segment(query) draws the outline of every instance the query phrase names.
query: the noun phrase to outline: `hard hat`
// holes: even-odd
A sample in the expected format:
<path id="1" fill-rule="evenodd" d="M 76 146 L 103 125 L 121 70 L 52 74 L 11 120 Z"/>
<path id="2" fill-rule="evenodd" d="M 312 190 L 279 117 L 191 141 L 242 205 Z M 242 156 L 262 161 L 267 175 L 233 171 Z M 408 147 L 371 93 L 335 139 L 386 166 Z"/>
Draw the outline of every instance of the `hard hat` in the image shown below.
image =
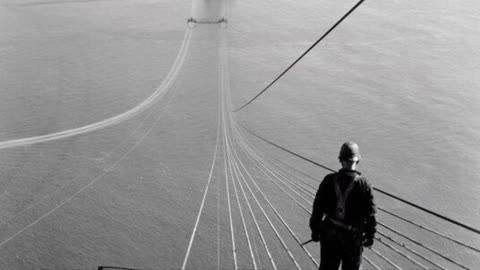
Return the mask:
<path id="1" fill-rule="evenodd" d="M 338 157 L 340 161 L 345 160 L 355 161 L 359 161 L 361 157 L 358 145 L 354 142 L 345 142 L 341 147 L 340 152 Z"/>

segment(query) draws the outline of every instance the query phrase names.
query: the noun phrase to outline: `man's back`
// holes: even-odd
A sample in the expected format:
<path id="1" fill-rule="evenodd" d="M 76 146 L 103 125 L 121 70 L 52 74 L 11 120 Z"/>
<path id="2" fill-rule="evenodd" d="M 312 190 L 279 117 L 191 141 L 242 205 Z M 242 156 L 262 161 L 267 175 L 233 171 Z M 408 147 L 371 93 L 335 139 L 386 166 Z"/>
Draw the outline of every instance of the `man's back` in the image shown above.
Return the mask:
<path id="1" fill-rule="evenodd" d="M 342 199 L 335 190 L 335 186 L 336 184 L 339 188 L 343 195 L 352 183 L 353 186 L 345 200 L 345 211 L 343 221 L 348 224 L 354 226 L 361 226 L 366 218 L 371 215 L 375 214 L 376 210 L 371 185 L 366 178 L 356 171 L 342 169 L 337 173 L 330 174 L 325 177 L 318 189 L 313 209 L 312 217 L 317 221 L 321 220 L 324 214 L 330 217 L 338 218 L 337 211 L 337 202 Z"/>
<path id="2" fill-rule="evenodd" d="M 337 173 L 327 175 L 320 185 L 315 198 L 310 224 L 313 241 L 321 241 L 321 270 L 337 270 L 341 263 L 343 270 L 358 270 L 361 266 L 363 246 L 368 247 L 372 246 L 376 227 L 375 215 L 376 211 L 371 185 L 356 169 L 360 159 L 359 146 L 352 142 L 347 142 L 342 145 L 339 156 L 339 160 L 343 168 Z"/>

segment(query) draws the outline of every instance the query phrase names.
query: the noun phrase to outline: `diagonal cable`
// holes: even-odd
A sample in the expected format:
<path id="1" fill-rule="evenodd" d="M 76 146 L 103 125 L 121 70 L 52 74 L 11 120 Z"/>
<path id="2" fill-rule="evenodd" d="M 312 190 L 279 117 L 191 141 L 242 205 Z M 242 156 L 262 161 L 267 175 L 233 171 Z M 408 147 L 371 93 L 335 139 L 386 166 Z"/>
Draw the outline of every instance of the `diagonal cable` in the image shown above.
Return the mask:
<path id="1" fill-rule="evenodd" d="M 315 42 L 299 57 L 288 67 L 279 75 L 268 85 L 254 97 L 251 99 L 249 101 L 239 108 L 233 111 L 234 112 L 240 111 L 241 110 L 247 106 L 266 91 L 274 84 L 285 74 L 298 62 L 310 51 L 321 41 L 332 31 L 346 18 L 359 6 L 364 2 L 364 0 L 360 0 L 339 20 L 324 34 Z"/>

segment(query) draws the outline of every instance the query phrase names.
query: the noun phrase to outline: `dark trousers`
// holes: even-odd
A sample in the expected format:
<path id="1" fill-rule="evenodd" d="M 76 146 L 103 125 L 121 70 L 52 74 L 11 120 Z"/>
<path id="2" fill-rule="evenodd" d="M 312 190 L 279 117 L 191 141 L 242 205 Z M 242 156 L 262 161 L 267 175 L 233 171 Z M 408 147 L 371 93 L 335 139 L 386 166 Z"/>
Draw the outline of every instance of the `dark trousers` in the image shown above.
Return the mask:
<path id="1" fill-rule="evenodd" d="M 338 270 L 341 262 L 342 266 L 342 270 L 359 270 L 361 266 L 363 247 L 361 243 L 361 237 L 351 232 L 341 229 L 334 228 L 330 226 L 321 233 L 321 238 L 320 242 L 321 246 L 321 260 L 319 270 Z"/>

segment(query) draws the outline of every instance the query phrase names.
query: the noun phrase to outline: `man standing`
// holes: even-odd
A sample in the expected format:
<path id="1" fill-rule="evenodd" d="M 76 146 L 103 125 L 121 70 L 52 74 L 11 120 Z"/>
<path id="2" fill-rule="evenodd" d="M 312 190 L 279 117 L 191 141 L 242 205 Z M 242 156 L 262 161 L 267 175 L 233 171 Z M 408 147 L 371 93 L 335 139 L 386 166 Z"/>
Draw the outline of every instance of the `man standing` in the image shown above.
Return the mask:
<path id="1" fill-rule="evenodd" d="M 356 170 L 361 157 L 358 145 L 353 142 L 346 142 L 341 146 L 339 157 L 342 168 L 338 172 L 327 175 L 321 183 L 317 192 L 310 221 L 310 226 L 312 233 L 312 240 L 321 244 L 321 257 L 320 270 L 337 270 L 341 262 L 343 270 L 357 270 L 361 267 L 363 247 L 370 248 L 373 244 L 376 227 L 375 215 L 376 211 L 371 184 Z"/>

